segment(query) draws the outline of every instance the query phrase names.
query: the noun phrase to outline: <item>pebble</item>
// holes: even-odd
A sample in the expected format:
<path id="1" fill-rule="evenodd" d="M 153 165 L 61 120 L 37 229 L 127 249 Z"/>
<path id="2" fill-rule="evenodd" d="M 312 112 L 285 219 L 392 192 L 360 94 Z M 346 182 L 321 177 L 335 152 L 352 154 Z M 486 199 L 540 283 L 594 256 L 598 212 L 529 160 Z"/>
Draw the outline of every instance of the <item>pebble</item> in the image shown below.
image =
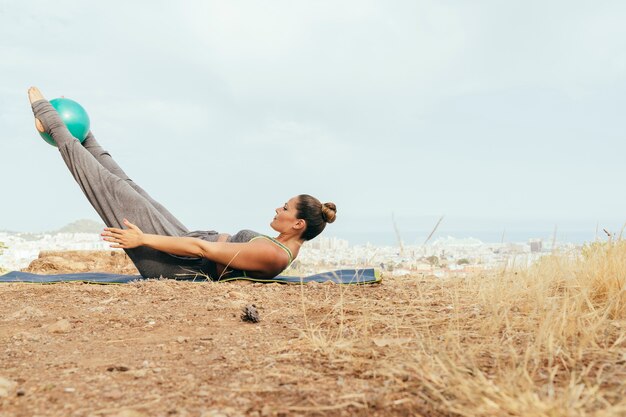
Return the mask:
<path id="1" fill-rule="evenodd" d="M 133 370 L 128 372 L 128 374 L 132 376 L 136 379 L 139 379 L 145 377 L 147 374 L 147 370 L 145 369 L 139 369 L 137 370 Z"/>
<path id="2" fill-rule="evenodd" d="M 1 377 L 0 378 L 0 397 L 7 397 L 16 386 L 17 385 L 14 381 Z"/>
<path id="3" fill-rule="evenodd" d="M 218 409 L 214 409 L 212 410 L 206 410 L 202 412 L 201 417 L 228 417 L 228 415 Z"/>
<path id="4" fill-rule="evenodd" d="M 123 409 L 118 412 L 109 416 L 114 417 L 148 417 L 148 415 L 142 412 L 136 410 L 130 409 Z"/>
<path id="5" fill-rule="evenodd" d="M 28 306 L 14 313 L 10 316 L 8 320 L 29 320 L 35 318 L 44 317 L 45 315 L 42 311 L 36 308 Z M 7 321 L 7 319 L 4 320 Z"/>
<path id="6" fill-rule="evenodd" d="M 119 390 L 113 390 L 102 394 L 103 397 L 107 399 L 116 400 L 118 400 L 122 398 L 123 397 L 123 393 Z"/>
<path id="7" fill-rule="evenodd" d="M 206 410 L 202 412 L 201 417 L 239 417 L 244 415 L 238 412 L 232 407 L 227 407 L 222 409 L 214 409 Z"/>
<path id="8" fill-rule="evenodd" d="M 31 341 L 37 342 L 41 340 L 41 337 L 38 335 L 37 334 L 25 333 L 26 340 Z"/>
<path id="9" fill-rule="evenodd" d="M 230 298 L 234 298 L 241 299 L 245 298 L 245 294 L 242 293 L 237 291 L 231 291 L 227 293 L 227 296 Z"/>
<path id="10" fill-rule="evenodd" d="M 70 322 L 66 319 L 62 319 L 48 326 L 47 331 L 51 333 L 66 333 L 70 331 L 72 326 Z"/>
<path id="11" fill-rule="evenodd" d="M 249 304 L 244 307 L 243 312 L 241 316 L 241 320 L 247 322 L 256 323 L 260 321 L 260 317 L 257 309 L 255 305 L 253 304 Z"/>
<path id="12" fill-rule="evenodd" d="M 119 372 L 124 372 L 129 371 L 130 368 L 126 366 L 122 365 L 115 365 L 107 367 L 107 371 L 112 372 L 116 371 Z"/>

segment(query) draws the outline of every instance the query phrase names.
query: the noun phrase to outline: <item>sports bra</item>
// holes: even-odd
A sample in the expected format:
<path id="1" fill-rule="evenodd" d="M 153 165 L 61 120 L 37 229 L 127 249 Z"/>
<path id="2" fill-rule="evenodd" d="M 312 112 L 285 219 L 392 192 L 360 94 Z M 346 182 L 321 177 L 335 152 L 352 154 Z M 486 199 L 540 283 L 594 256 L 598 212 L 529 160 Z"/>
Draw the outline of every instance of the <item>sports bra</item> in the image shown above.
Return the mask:
<path id="1" fill-rule="evenodd" d="M 264 235 L 258 234 L 247 241 L 250 242 L 259 239 L 265 239 L 270 241 L 275 244 L 286 252 L 288 256 L 289 260 L 288 265 L 284 269 L 279 272 L 279 274 L 289 267 L 293 261 L 293 255 L 290 249 L 286 246 L 274 238 Z M 233 270 L 227 275 L 231 277 L 239 276 L 248 277 L 246 270 Z"/>
<path id="2" fill-rule="evenodd" d="M 289 263 L 283 270 L 288 268 L 293 261 L 293 254 L 289 248 L 274 238 L 264 235 L 254 231 L 245 229 L 238 232 L 228 238 L 227 242 L 240 243 L 249 242 L 256 239 L 266 239 L 272 242 L 282 249 L 287 253 L 289 259 Z M 219 235 L 217 231 L 212 230 L 208 231 L 198 231 L 188 232 L 185 236 L 198 238 L 207 241 L 214 242 L 218 241 Z M 206 269 L 209 276 L 214 277 L 213 279 L 220 280 L 215 269 L 215 262 L 204 259 L 201 261 L 207 264 L 204 269 Z M 229 277 L 235 277 L 240 276 L 247 277 L 246 271 L 240 270 L 230 270 L 226 275 Z M 189 259 L 189 258 L 173 255 L 173 256 L 184 259 Z"/>
<path id="3" fill-rule="evenodd" d="M 265 235 L 260 235 L 253 238 L 249 240 L 251 241 L 259 239 L 266 239 L 272 242 L 278 246 L 282 249 L 287 253 L 289 259 L 289 263 L 285 269 L 289 267 L 293 261 L 293 255 L 290 249 L 285 245 L 280 242 L 276 239 Z"/>

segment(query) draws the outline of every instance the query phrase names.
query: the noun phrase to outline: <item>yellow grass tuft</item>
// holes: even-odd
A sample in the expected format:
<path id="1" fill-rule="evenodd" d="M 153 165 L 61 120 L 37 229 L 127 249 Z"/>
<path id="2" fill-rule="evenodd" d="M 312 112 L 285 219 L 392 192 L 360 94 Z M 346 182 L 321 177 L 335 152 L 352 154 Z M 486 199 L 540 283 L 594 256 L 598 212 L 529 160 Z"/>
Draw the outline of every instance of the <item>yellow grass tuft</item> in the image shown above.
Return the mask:
<path id="1" fill-rule="evenodd" d="M 405 279 L 387 279 L 384 283 L 394 295 L 392 300 L 377 300 L 374 293 L 363 287 L 327 286 L 327 296 L 313 304 L 303 297 L 302 304 L 306 325 L 302 332 L 305 343 L 301 346 L 305 352 L 327 362 L 327 366 L 347 374 L 357 374 L 365 387 L 377 384 L 377 395 L 351 399 L 350 407 L 383 408 L 394 414 L 473 416 L 490 415 L 515 416 L 626 416 L 626 242 L 590 244 L 580 253 L 555 254 L 544 258 L 529 268 L 463 278 L 437 279 L 433 277 Z"/>

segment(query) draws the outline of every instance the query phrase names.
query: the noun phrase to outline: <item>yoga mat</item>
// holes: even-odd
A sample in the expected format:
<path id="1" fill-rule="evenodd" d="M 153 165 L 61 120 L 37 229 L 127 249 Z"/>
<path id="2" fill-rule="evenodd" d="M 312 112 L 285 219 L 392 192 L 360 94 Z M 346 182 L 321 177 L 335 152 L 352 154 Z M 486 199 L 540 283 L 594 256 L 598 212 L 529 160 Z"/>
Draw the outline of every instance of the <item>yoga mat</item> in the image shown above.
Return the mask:
<path id="1" fill-rule="evenodd" d="M 269 279 L 261 279 L 246 277 L 232 277 L 219 280 L 219 282 L 242 280 L 265 283 L 301 284 L 311 282 L 333 282 L 339 284 L 368 284 L 379 283 L 382 279 L 379 271 L 372 268 L 365 269 L 344 269 L 326 272 L 303 277 L 282 275 Z M 18 282 L 44 284 L 67 282 L 79 282 L 99 284 L 121 284 L 146 279 L 139 275 L 127 275 L 104 273 L 77 273 L 44 275 L 15 271 L 0 276 L 0 282 L 7 283 L 14 283 Z M 207 281 L 203 275 L 196 278 L 179 279 L 183 281 L 189 281 L 200 282 Z"/>

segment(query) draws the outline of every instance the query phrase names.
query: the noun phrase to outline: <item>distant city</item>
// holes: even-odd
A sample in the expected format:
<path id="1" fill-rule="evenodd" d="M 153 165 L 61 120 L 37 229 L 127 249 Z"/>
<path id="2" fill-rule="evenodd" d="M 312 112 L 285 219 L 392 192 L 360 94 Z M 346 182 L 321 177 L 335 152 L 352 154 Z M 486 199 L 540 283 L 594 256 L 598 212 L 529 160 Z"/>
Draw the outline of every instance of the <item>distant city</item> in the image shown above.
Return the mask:
<path id="1" fill-rule="evenodd" d="M 358 238 L 357 243 L 338 237 L 321 236 L 303 246 L 300 255 L 291 268 L 293 273 L 313 273 L 322 270 L 361 267 L 375 267 L 394 275 L 417 274 L 431 274 L 437 276 L 467 274 L 479 271 L 506 267 L 525 266 L 554 251 L 576 253 L 584 242 L 593 241 L 595 237 L 588 234 L 570 235 L 571 242 L 562 240 L 557 235 L 543 237 L 539 234 L 523 233 L 512 235 L 494 242 L 495 235 L 475 233 L 472 237 L 461 237 L 448 235 L 442 236 L 433 235 L 426 244 L 405 243 L 392 233 L 391 238 L 371 240 L 375 242 L 388 242 L 388 244 L 372 243 Z M 80 220 L 55 231 L 40 233 L 0 232 L 0 240 L 6 247 L 0 257 L 0 268 L 14 270 L 25 268 L 41 251 L 54 250 L 111 250 L 108 243 L 101 240 L 99 233 L 103 226 L 98 222 Z M 519 242 L 508 241 L 519 237 Z"/>
<path id="2" fill-rule="evenodd" d="M 556 238 L 556 242 L 564 242 L 580 244 L 606 238 L 608 236 L 601 230 L 597 233 L 592 230 L 571 230 L 557 231 L 556 237 L 553 230 L 527 230 L 505 231 L 481 230 L 456 230 L 444 229 L 434 235 L 433 239 L 443 236 L 450 236 L 461 239 L 468 238 L 475 238 L 485 243 L 504 243 L 511 242 L 515 243 L 526 242 L 531 239 L 541 239 L 547 242 Z M 380 246 L 391 246 L 399 244 L 391 226 L 388 231 L 373 231 L 369 232 L 347 231 L 336 235 L 340 238 L 347 240 L 353 245 L 369 244 Z M 406 244 L 417 245 L 423 244 L 431 231 L 422 230 L 402 232 L 402 239 Z"/>

